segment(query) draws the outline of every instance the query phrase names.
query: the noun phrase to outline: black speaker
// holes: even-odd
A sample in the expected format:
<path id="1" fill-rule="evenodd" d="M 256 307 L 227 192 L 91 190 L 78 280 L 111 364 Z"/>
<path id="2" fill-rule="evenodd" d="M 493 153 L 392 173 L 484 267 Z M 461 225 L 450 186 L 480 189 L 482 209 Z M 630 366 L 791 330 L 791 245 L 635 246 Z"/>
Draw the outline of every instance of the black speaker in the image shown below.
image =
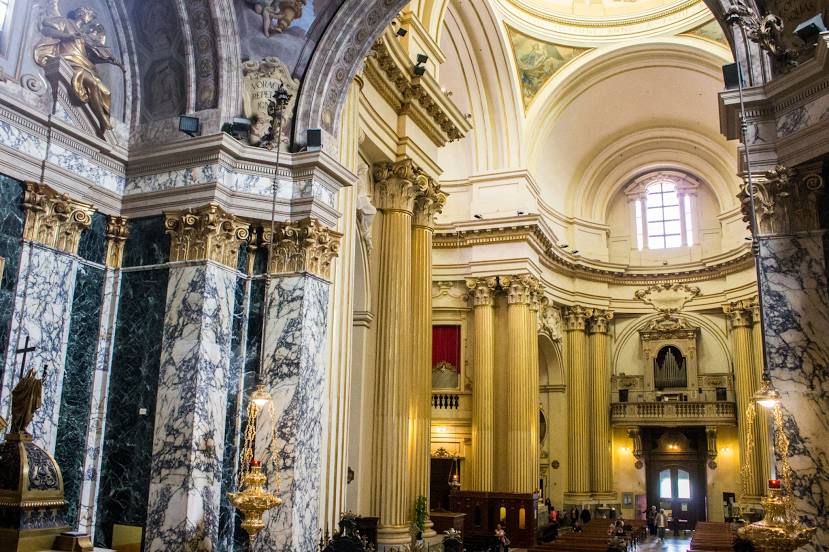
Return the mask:
<path id="1" fill-rule="evenodd" d="M 322 140 L 321 129 L 308 129 L 306 133 L 306 141 L 307 151 L 320 151 L 322 148 Z"/>
<path id="2" fill-rule="evenodd" d="M 741 81 L 745 86 L 745 82 L 742 78 L 742 72 L 739 63 L 731 63 L 733 64 L 724 65 L 722 68 L 726 90 L 730 90 L 739 88 Z"/>

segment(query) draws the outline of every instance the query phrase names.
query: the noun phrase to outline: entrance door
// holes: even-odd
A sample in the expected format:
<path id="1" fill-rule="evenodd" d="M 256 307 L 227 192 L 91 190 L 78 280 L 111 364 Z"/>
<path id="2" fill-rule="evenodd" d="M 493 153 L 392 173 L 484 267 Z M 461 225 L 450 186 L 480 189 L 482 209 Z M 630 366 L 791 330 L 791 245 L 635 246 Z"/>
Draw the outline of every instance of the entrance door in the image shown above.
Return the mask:
<path id="1" fill-rule="evenodd" d="M 705 433 L 692 428 L 660 430 L 655 428 L 645 433 L 650 433 L 646 459 L 648 504 L 664 510 L 670 521 L 670 528 L 676 531 L 692 530 L 699 520 L 705 521 L 706 474 L 705 467 Z"/>

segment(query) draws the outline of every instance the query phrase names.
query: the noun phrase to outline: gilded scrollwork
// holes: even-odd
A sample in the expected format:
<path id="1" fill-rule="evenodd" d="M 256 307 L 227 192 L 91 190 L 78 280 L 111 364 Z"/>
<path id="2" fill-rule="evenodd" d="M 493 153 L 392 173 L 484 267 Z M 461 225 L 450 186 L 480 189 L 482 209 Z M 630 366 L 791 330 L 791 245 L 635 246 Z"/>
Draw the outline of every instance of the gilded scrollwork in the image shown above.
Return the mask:
<path id="1" fill-rule="evenodd" d="M 40 243 L 71 254 L 76 254 L 82 232 L 92 224 L 92 215 L 95 211 L 92 205 L 73 200 L 66 194 L 59 193 L 48 186 L 32 182 L 26 182 L 23 206 L 26 213 L 26 219 L 24 229 L 24 239 Z"/>
<path id="2" fill-rule="evenodd" d="M 210 260 L 224 265 L 230 268 L 236 268 L 238 251 L 241 245 L 248 240 L 250 233 L 250 225 L 237 219 L 234 215 L 229 214 L 217 204 L 212 203 L 200 208 L 166 213 L 165 228 L 171 239 L 170 261 Z"/>
<path id="3" fill-rule="evenodd" d="M 299 221 L 280 222 L 276 228 L 270 270 L 270 274 L 309 273 L 326 280 L 330 280 L 332 263 L 338 254 L 342 235 L 311 218 L 307 218 Z M 271 240 L 270 230 L 264 230 L 263 235 L 263 242 L 268 245 Z"/>

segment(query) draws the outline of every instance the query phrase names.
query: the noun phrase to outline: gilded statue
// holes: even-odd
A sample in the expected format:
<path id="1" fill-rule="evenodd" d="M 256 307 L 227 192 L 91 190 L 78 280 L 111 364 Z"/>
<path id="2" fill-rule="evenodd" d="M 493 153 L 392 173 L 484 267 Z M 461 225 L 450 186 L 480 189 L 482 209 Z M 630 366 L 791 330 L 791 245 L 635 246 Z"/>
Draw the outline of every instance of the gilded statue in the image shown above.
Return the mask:
<path id="1" fill-rule="evenodd" d="M 96 64 L 107 63 L 114 65 L 124 70 L 123 64 L 116 60 L 111 49 L 106 46 L 106 36 L 102 25 L 96 22 L 96 13 L 90 7 L 80 7 L 69 12 L 65 17 L 61 16 L 58 6 L 58 0 L 51 0 L 47 15 L 41 20 L 40 31 L 44 38 L 35 46 L 34 56 L 37 64 L 45 68 L 50 60 L 60 58 L 67 62 L 73 71 L 71 87 L 78 101 L 88 104 L 98 123 L 100 136 L 113 127 L 110 120 L 112 92 L 98 75 Z"/>
<path id="2" fill-rule="evenodd" d="M 12 392 L 12 417 L 10 429 L 10 433 L 26 433 L 26 430 L 31 423 L 35 413 L 42 403 L 42 381 L 35 373 L 34 369 L 30 369 L 26 375 L 22 377 Z"/>

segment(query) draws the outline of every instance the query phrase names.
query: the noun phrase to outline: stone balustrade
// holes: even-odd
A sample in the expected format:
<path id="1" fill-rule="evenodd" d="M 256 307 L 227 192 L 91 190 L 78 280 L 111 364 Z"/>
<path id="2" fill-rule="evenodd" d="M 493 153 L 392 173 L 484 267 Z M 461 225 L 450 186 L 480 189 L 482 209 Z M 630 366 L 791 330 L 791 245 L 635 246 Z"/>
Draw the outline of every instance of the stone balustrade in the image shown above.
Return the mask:
<path id="1" fill-rule="evenodd" d="M 735 403 L 722 401 L 718 402 L 679 402 L 664 401 L 660 402 L 614 403 L 611 406 L 611 424 L 620 426 L 637 425 L 657 425 L 661 426 L 686 425 L 690 422 L 708 425 L 734 425 L 736 421 L 736 412 Z"/>

